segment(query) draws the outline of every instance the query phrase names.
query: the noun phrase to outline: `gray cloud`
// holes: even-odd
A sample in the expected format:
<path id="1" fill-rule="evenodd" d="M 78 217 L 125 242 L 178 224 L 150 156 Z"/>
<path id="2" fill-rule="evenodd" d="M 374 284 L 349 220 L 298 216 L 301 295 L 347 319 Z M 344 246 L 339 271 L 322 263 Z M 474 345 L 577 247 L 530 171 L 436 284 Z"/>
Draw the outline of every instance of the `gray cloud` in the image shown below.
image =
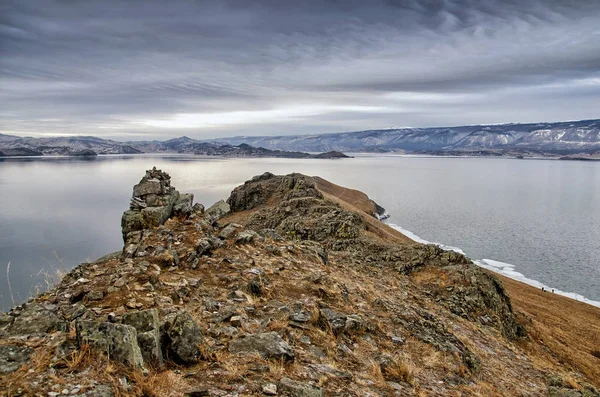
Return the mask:
<path id="1" fill-rule="evenodd" d="M 594 0 L 535 0 L 526 2 L 513 0 L 306 1 L 302 2 L 262 1 L 90 1 L 4 0 L 0 6 L 0 131 L 24 135 L 81 134 L 134 139 L 187 135 L 199 138 L 244 134 L 279 134 L 328 132 L 405 125 L 419 126 L 590 118 L 599 117 L 600 85 L 600 3 Z"/>

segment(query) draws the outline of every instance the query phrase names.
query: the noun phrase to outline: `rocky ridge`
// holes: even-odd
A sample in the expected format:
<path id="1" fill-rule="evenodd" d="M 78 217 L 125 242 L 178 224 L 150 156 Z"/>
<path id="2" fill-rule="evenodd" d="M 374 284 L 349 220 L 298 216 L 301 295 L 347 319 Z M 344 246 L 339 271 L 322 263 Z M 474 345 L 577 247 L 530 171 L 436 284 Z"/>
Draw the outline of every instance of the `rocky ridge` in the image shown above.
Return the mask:
<path id="1" fill-rule="evenodd" d="M 265 173 L 234 189 L 229 198 L 208 208 L 193 203 L 193 195 L 178 193 L 165 172 L 152 168 L 134 188 L 130 208 L 122 215 L 124 250 L 76 267 L 55 288 L 0 316 L 0 388 L 6 395 L 73 396 L 213 396 L 280 395 L 285 396 L 364 395 L 529 395 L 598 396 L 593 381 L 573 368 L 553 367 L 532 349 L 526 321 L 515 313 L 499 279 L 472 264 L 466 256 L 406 240 L 376 219 L 372 208 L 382 208 L 367 200 L 343 201 L 345 189 L 320 179 L 297 174 L 281 176 Z"/>

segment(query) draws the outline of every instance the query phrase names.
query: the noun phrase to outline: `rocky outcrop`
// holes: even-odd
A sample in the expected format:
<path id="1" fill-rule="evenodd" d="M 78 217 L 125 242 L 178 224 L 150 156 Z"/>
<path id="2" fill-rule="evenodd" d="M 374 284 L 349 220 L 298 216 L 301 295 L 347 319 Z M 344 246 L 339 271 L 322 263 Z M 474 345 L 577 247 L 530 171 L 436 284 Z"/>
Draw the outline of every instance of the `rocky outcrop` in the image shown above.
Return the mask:
<path id="1" fill-rule="evenodd" d="M 201 329 L 188 312 L 181 312 L 166 320 L 163 329 L 164 334 L 163 338 L 165 351 L 167 351 L 168 357 L 177 361 L 187 364 L 192 364 L 199 361 L 201 354 L 198 346 L 204 345 L 204 338 Z"/>
<path id="2" fill-rule="evenodd" d="M 48 333 L 67 330 L 67 324 L 57 315 L 55 306 L 51 304 L 33 303 L 27 303 L 15 308 L 8 317 L 9 324 L 5 332 L 9 336 L 17 336 L 21 337 L 32 336 L 42 336 Z"/>
<path id="3" fill-rule="evenodd" d="M 210 224 L 212 225 L 216 223 L 220 219 L 226 215 L 230 212 L 230 205 L 223 200 L 220 200 L 207 209 L 205 213 Z"/>
<path id="4" fill-rule="evenodd" d="M 5 345 L 0 345 L 0 375 L 6 375 L 15 371 L 25 364 L 29 362 L 33 349 L 29 347 L 12 344 Z"/>
<path id="5" fill-rule="evenodd" d="M 7 389 L 9 395 L 111 395 L 113 386 L 115 395 L 279 395 L 315 397 L 325 395 L 449 395 L 458 394 L 513 395 L 515 390 L 528 395 L 587 393 L 584 381 L 544 383 L 544 368 L 553 368 L 546 345 L 542 354 L 535 356 L 535 340 L 512 341 L 524 334 L 500 281 L 462 255 L 398 238 L 375 218 L 377 207 L 368 197 L 299 173 L 279 177 L 266 172 L 235 189 L 228 201 L 220 201 L 206 210 L 192 201 L 193 196 L 176 193 L 166 173 L 153 169 L 136 185 L 130 211 L 135 222 L 126 221 L 124 250 L 74 268 L 55 288 L 0 317 L 0 390 Z M 146 224 L 148 208 L 163 215 Z"/>
<path id="6" fill-rule="evenodd" d="M 282 339 L 280 335 L 275 332 L 270 332 L 268 333 L 262 333 L 254 335 L 249 335 L 245 337 L 232 340 L 229 344 L 229 352 L 236 354 L 258 354 L 265 358 L 279 359 L 289 361 L 294 361 L 294 354 L 290 346 Z"/>
<path id="7" fill-rule="evenodd" d="M 141 369 L 145 366 L 140 349 L 137 340 L 137 334 L 136 329 L 132 326 L 121 324 L 115 324 L 107 322 L 85 321 L 78 321 L 76 326 L 77 336 L 77 340 L 80 347 L 84 344 L 86 344 L 105 353 L 112 359 L 134 368 Z"/>
<path id="8" fill-rule="evenodd" d="M 290 396 L 295 397 L 323 397 L 324 395 L 323 390 L 319 387 L 314 386 L 305 383 L 294 381 L 286 377 L 281 379 L 279 383 L 279 390 L 280 390 Z"/>
<path id="9" fill-rule="evenodd" d="M 124 314 L 121 320 L 123 324 L 131 326 L 135 328 L 137 333 L 137 342 L 140 348 L 143 359 L 145 363 L 155 367 L 163 367 L 163 358 L 161 348 L 161 341 L 159 320 L 157 309 L 149 309 L 141 311 L 128 313 Z"/>
<path id="10" fill-rule="evenodd" d="M 136 232 L 157 227 L 163 224 L 166 220 L 175 215 L 180 216 L 188 216 L 193 210 L 193 195 L 189 193 L 181 194 L 170 184 L 171 177 L 166 173 L 155 168 L 148 170 L 145 175 L 138 184 L 134 186 L 129 210 L 125 211 L 122 217 L 121 223 L 123 238 L 126 244 L 131 243 L 135 243 L 139 241 L 139 236 Z"/>

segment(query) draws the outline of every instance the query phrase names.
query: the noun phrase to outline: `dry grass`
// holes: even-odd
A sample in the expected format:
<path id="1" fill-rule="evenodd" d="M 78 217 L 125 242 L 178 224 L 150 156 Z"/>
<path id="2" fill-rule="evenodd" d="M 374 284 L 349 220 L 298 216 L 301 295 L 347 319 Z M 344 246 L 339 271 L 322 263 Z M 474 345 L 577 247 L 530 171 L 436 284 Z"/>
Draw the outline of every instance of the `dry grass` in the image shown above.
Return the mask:
<path id="1" fill-rule="evenodd" d="M 93 362 L 99 358 L 95 351 L 91 349 L 88 344 L 83 344 L 80 348 L 72 353 L 66 360 L 66 364 L 68 373 L 72 373 L 81 369 L 89 367 Z"/>
<path id="2" fill-rule="evenodd" d="M 190 386 L 181 376 L 169 371 L 165 371 L 145 376 L 141 375 L 139 372 L 134 375 L 134 380 L 139 390 L 139 394 L 143 397 L 172 397 L 179 396 L 190 388 Z"/>
<path id="3" fill-rule="evenodd" d="M 380 385 L 385 383 L 385 379 L 379 363 L 372 359 L 370 359 L 368 365 L 368 372 L 370 379 L 374 381 L 376 384 L 380 384 Z"/>
<path id="4" fill-rule="evenodd" d="M 531 339 L 531 343 L 523 343 L 522 347 L 528 352 L 531 359 L 539 365 L 555 372 L 563 372 L 565 367 L 582 373 L 597 385 L 600 385 L 600 368 L 598 357 L 592 353 L 600 344 L 600 308 L 596 307 L 555 294 L 549 293 L 511 279 L 499 275 L 512 301 L 514 310 L 525 314 L 532 321 L 527 326 Z"/>
<path id="5" fill-rule="evenodd" d="M 414 365 L 403 360 L 395 359 L 392 363 L 385 367 L 385 370 L 383 371 L 383 375 L 386 380 L 398 382 L 404 382 L 413 385 L 415 384 L 414 369 Z"/>

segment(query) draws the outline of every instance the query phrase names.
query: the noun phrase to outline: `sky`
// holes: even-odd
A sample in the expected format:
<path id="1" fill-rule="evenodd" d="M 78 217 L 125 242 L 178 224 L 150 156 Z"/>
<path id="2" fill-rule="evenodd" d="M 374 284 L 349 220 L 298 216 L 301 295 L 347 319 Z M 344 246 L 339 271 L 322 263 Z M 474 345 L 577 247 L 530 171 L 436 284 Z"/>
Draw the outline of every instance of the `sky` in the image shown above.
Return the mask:
<path id="1" fill-rule="evenodd" d="M 600 0 L 393 0 L 321 1 L 101 0 L 1 0 L 0 5 L 0 133 L 33 136 L 90 135 L 120 140 L 165 139 L 183 135 L 200 139 L 242 135 L 280 135 L 325 133 L 406 126 L 419 127 L 512 122 L 556 121 L 600 118 Z"/>

